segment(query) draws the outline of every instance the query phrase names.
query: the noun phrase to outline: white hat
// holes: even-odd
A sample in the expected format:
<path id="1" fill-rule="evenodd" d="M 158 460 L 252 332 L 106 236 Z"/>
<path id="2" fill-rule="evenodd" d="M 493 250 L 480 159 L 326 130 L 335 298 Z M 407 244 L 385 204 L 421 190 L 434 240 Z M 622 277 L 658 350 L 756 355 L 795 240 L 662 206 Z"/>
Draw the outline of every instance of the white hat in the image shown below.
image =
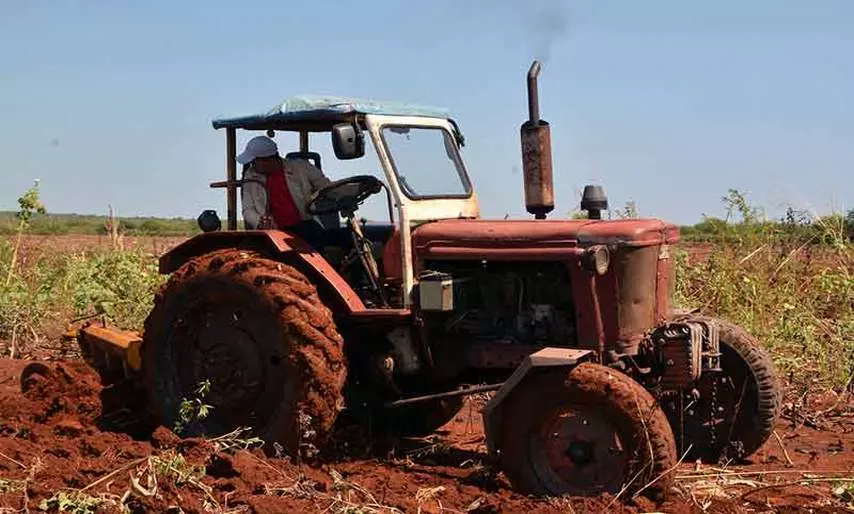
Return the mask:
<path id="1" fill-rule="evenodd" d="M 267 157 L 275 155 L 279 152 L 276 143 L 271 139 L 265 136 L 256 136 L 248 141 L 243 152 L 237 156 L 237 160 L 242 166 L 260 157 Z"/>

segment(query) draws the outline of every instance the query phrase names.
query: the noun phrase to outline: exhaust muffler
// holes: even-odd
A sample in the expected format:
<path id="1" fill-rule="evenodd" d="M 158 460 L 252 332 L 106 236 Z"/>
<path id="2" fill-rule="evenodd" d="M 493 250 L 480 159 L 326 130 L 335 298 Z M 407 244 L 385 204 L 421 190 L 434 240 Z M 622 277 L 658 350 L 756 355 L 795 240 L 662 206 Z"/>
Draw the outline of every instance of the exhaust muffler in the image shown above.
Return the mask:
<path id="1" fill-rule="evenodd" d="M 539 118 L 539 106 L 537 82 L 537 77 L 541 68 L 540 62 L 535 60 L 530 67 L 527 78 L 529 119 L 521 127 L 521 140 L 526 210 L 537 219 L 546 219 L 546 214 L 554 210 L 554 202 L 550 130 L 549 123 Z"/>

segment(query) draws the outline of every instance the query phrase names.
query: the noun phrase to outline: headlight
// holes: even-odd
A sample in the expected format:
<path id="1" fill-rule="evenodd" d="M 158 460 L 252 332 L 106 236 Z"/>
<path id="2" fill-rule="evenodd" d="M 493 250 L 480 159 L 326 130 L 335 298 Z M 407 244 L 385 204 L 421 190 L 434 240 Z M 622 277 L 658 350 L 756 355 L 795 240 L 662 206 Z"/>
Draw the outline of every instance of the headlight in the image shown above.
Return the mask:
<path id="1" fill-rule="evenodd" d="M 581 262 L 582 267 L 587 271 L 591 273 L 595 273 L 601 276 L 607 272 L 610 262 L 610 253 L 607 247 L 603 245 L 596 245 L 586 249 L 582 255 Z"/>

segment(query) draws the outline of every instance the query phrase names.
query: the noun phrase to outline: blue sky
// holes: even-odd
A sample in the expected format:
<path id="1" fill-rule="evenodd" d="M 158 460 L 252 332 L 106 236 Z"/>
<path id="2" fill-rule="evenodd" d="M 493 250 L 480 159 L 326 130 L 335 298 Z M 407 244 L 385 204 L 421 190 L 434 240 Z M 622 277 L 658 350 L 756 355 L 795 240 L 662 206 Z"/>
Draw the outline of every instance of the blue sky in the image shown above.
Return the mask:
<path id="1" fill-rule="evenodd" d="M 206 186 L 224 176 L 224 134 L 209 125 L 216 115 L 266 110 L 282 98 L 305 93 L 349 95 L 445 106 L 453 112 L 467 138 L 465 157 L 486 217 L 525 216 L 518 131 L 526 116 L 525 73 L 534 57 L 544 60 L 540 81 L 541 115 L 552 125 L 557 216 L 576 208 L 583 184 L 602 183 L 615 209 L 634 199 L 641 214 L 688 224 L 725 211 L 720 199 L 731 188 L 739 188 L 774 215 L 791 205 L 824 213 L 854 206 L 854 2 L 735 1 L 699 2 L 448 0 L 424 2 L 139 1 L 0 1 L 0 154 L 3 158 L 0 209 L 15 209 L 17 196 L 38 177 L 49 211 L 105 213 L 109 203 L 122 215 L 196 216 L 202 209 L 217 208 L 224 217 L 224 192 Z M 376 160 L 340 163 L 330 154 L 323 166 L 332 178 L 374 170 Z M 329 142 L 315 135 L 311 142 L 326 151 Z M 383 208 L 372 201 L 369 214 Z"/>

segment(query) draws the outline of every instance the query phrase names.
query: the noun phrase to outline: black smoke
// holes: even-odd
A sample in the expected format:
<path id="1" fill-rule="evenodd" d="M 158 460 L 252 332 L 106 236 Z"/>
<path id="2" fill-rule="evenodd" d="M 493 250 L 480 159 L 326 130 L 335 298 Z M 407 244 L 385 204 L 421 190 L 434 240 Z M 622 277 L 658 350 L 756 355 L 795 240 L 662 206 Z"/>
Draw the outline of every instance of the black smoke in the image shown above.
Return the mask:
<path id="1" fill-rule="evenodd" d="M 544 1 L 532 1 L 527 4 L 526 14 L 524 17 L 526 38 L 529 42 L 535 58 L 539 60 L 544 64 L 550 59 L 553 47 L 557 41 L 567 36 L 569 31 L 569 15 L 567 2 L 563 0 Z"/>

